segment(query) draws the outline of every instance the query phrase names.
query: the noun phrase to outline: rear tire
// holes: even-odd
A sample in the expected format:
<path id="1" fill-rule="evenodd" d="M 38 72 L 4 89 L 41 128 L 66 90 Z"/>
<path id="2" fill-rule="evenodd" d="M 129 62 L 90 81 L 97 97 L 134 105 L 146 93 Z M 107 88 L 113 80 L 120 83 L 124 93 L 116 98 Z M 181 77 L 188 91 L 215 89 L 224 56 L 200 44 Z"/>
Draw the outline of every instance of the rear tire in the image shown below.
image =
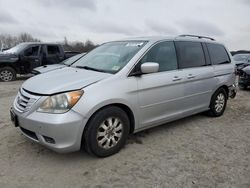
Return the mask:
<path id="1" fill-rule="evenodd" d="M 0 68 L 0 81 L 6 82 L 15 80 L 16 78 L 16 72 L 13 68 L 9 67 L 2 67 L 4 68 Z"/>
<path id="2" fill-rule="evenodd" d="M 120 151 L 120 150 L 125 144 L 129 133 L 130 123 L 129 119 L 127 115 L 120 107 L 111 106 L 102 109 L 94 114 L 91 118 L 86 127 L 83 136 L 83 143 L 85 150 L 89 153 L 94 155 L 98 157 L 106 157 L 114 154 Z"/>
<path id="3" fill-rule="evenodd" d="M 211 99 L 210 106 L 210 110 L 208 111 L 208 115 L 212 116 L 213 117 L 218 117 L 222 115 L 223 115 L 224 112 L 227 104 L 227 100 L 228 96 L 226 91 L 224 90 L 226 89 L 220 88 L 213 94 L 213 95 Z"/>

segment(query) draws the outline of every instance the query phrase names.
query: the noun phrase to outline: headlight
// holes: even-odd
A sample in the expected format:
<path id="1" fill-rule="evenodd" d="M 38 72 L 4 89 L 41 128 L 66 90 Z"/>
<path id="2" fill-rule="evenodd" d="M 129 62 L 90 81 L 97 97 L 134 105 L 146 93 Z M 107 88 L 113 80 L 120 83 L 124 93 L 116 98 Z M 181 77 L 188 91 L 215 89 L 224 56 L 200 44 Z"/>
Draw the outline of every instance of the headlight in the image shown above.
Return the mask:
<path id="1" fill-rule="evenodd" d="M 37 111 L 39 112 L 54 113 L 64 113 L 71 109 L 78 101 L 82 95 L 83 93 L 83 91 L 82 90 L 78 90 L 76 91 L 68 92 L 50 96 L 44 101 L 38 109 Z"/>

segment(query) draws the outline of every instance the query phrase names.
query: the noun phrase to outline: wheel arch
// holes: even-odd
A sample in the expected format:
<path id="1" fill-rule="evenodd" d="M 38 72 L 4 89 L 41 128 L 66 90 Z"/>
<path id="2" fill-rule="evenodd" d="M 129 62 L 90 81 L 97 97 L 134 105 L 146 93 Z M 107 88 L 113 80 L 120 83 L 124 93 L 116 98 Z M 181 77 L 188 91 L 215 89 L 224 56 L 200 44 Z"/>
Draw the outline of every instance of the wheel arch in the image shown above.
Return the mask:
<path id="1" fill-rule="evenodd" d="M 227 95 L 227 100 L 229 96 L 229 89 L 227 85 L 224 85 L 220 86 L 220 87 L 216 89 L 214 93 L 219 89 L 222 88 L 226 91 Z"/>
<path id="2" fill-rule="evenodd" d="M 105 108 L 112 106 L 118 107 L 122 109 L 127 115 L 129 119 L 130 123 L 130 133 L 133 133 L 135 128 L 135 117 L 133 112 L 129 106 L 125 104 L 121 103 L 109 103 L 111 104 L 107 104 L 99 108 L 92 113 L 88 120 L 86 124 L 87 125 L 93 116 L 95 114 L 99 111 Z"/>
<path id="3" fill-rule="evenodd" d="M 129 132 L 130 134 L 134 132 L 135 128 L 135 117 L 133 112 L 129 106 L 122 103 L 109 103 L 111 104 L 107 104 L 101 107 L 94 111 L 88 119 L 86 124 L 82 132 L 81 141 L 81 148 L 83 148 L 84 136 L 86 129 L 91 119 L 94 115 L 95 114 L 99 111 L 103 109 L 108 107 L 113 106 L 117 107 L 123 110 L 127 115 L 129 119 L 130 123 Z"/>
<path id="4" fill-rule="evenodd" d="M 227 85 L 222 85 L 218 87 L 216 88 L 218 89 L 215 89 L 211 96 L 209 106 L 210 106 L 212 99 L 214 95 L 218 90 L 222 88 L 223 89 L 226 91 L 227 97 L 226 96 L 227 100 L 229 96 L 229 89 Z"/>
<path id="5" fill-rule="evenodd" d="M 229 91 L 228 86 L 224 84 L 225 85 L 222 85 L 216 88 L 213 92 L 210 98 L 209 107 L 210 109 L 211 102 L 213 98 L 213 97 L 216 92 L 217 91 L 222 88 L 223 89 L 226 91 L 227 95 L 227 100 L 229 96 Z"/>
<path id="6" fill-rule="evenodd" d="M 9 67 L 15 70 L 17 74 L 18 71 L 16 67 L 11 64 L 7 63 L 0 63 L 0 68 Z"/>

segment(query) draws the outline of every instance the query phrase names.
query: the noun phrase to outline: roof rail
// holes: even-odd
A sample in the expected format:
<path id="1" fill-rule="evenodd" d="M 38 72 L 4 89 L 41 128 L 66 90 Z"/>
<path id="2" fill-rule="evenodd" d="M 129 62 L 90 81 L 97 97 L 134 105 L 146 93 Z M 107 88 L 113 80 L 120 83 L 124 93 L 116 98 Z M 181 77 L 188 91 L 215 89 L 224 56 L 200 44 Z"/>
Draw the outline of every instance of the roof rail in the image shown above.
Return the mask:
<path id="1" fill-rule="evenodd" d="M 184 35 L 179 35 L 179 37 L 196 37 L 200 39 L 204 38 L 205 39 L 209 39 L 210 40 L 215 41 L 215 39 L 210 37 L 202 36 L 196 35 L 182 34 Z"/>

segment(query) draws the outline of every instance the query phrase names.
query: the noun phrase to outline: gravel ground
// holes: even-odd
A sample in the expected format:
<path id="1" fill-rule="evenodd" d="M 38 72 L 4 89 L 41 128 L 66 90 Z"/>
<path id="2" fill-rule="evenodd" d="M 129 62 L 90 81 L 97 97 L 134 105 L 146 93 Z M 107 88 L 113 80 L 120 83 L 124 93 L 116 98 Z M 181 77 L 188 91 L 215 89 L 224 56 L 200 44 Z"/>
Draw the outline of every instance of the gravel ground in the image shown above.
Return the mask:
<path id="1" fill-rule="evenodd" d="M 224 116 L 217 118 L 212 118 L 201 115 L 197 115 L 144 131 L 131 136 L 128 141 L 125 147 L 117 154 L 108 158 L 100 159 L 92 157 L 84 152 L 77 152 L 69 154 L 58 154 L 30 141 L 20 134 L 12 124 L 9 119 L 9 109 L 18 89 L 24 80 L 20 80 L 8 83 L 0 83 L 0 187 L 23 187 L 27 188 L 32 187 L 131 187 L 230 187 L 250 188 L 250 90 L 246 91 L 240 91 L 235 99 L 229 101 Z"/>

